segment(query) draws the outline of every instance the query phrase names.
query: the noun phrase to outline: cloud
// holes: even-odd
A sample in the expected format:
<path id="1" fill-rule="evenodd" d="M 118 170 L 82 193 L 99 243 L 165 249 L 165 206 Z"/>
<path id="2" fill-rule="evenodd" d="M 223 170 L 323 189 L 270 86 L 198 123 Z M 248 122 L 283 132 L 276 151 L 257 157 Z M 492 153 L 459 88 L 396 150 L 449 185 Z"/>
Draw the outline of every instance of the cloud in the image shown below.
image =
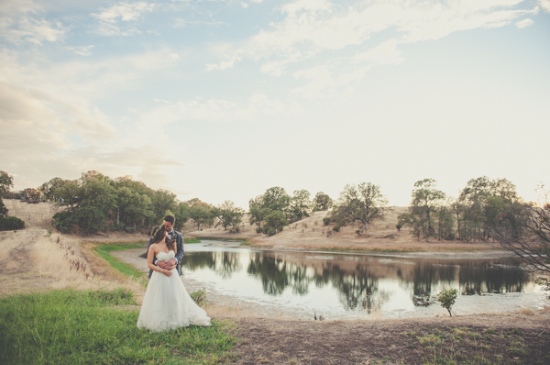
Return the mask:
<path id="1" fill-rule="evenodd" d="M 235 67 L 239 62 L 249 59 L 257 62 L 260 71 L 271 76 L 282 77 L 290 73 L 293 77 L 309 83 L 293 90 L 296 94 L 330 98 L 333 93 L 323 93 L 331 82 L 341 83 L 343 87 L 347 87 L 342 81 L 347 79 L 358 81 L 357 76 L 363 77 L 374 65 L 402 63 L 405 57 L 399 50 L 399 45 L 440 39 L 456 32 L 479 28 L 502 27 L 525 15 L 535 13 L 535 9 L 517 10 L 516 6 L 522 2 L 517 0 L 464 1 L 457 3 L 385 1 L 342 5 L 325 0 L 298 0 L 281 6 L 283 20 L 269 24 L 269 28 L 261 30 L 239 45 L 223 45 L 214 50 L 223 60 L 216 64 L 207 65 L 208 70 L 225 70 Z M 337 50 L 339 59 L 336 63 L 333 56 Z M 528 21 L 521 21 L 517 26 L 526 26 Z"/>
<path id="2" fill-rule="evenodd" d="M 207 71 L 224 70 L 232 68 L 241 58 L 239 55 L 233 54 L 234 55 L 229 55 L 226 60 L 220 61 L 219 63 L 215 64 L 207 64 L 206 69 Z"/>
<path id="3" fill-rule="evenodd" d="M 538 2 L 542 9 L 547 12 L 550 12 L 550 0 L 539 0 Z"/>
<path id="4" fill-rule="evenodd" d="M 32 1 L 25 1 L 17 2 L 7 1 L 0 5 L 0 36 L 9 42 L 15 44 L 26 43 L 26 42 L 38 45 L 42 45 L 47 42 L 52 43 L 63 41 L 66 35 L 66 29 L 60 21 L 47 20 L 38 16 L 42 9 Z"/>
<path id="5" fill-rule="evenodd" d="M 128 25 L 126 29 L 122 29 L 122 23 L 136 22 L 146 13 L 151 13 L 154 9 L 156 5 L 145 2 L 130 3 L 128 2 L 122 2 L 107 8 L 103 8 L 100 12 L 91 14 L 93 17 L 99 20 L 99 25 L 97 31 L 98 34 L 105 36 L 130 36 L 142 33 L 138 29 Z"/>
<path id="6" fill-rule="evenodd" d="M 87 57 L 92 55 L 92 51 L 94 47 L 94 45 L 88 45 L 86 46 L 72 47 L 68 47 L 69 50 L 76 54 L 80 56 Z"/>
<path id="7" fill-rule="evenodd" d="M 112 23 L 115 23 L 120 20 L 125 22 L 134 21 L 138 20 L 144 12 L 151 12 L 154 8 L 154 4 L 149 4 L 145 2 L 139 2 L 135 3 L 120 3 L 107 8 L 102 9 L 102 11 L 98 13 L 92 15 L 101 21 Z"/>
<path id="8" fill-rule="evenodd" d="M 519 29 L 525 28 L 530 26 L 535 23 L 534 22 L 532 19 L 529 18 L 516 22 L 516 27 L 521 28 Z"/>

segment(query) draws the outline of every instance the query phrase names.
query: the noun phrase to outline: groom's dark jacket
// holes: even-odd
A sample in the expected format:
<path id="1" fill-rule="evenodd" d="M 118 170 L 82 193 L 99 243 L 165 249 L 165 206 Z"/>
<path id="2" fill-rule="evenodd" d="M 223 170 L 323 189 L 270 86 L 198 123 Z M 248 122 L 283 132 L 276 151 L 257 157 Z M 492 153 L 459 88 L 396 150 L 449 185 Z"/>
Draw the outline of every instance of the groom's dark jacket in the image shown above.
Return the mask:
<path id="1" fill-rule="evenodd" d="M 184 255 L 183 236 L 181 233 L 175 230 L 172 230 L 172 231 L 168 233 L 170 239 L 173 239 L 175 234 L 177 252 L 175 256 L 175 259 L 176 257 L 178 263 L 176 268 L 179 275 L 182 276 L 181 261 Z M 153 239 L 152 236 L 149 240 L 148 247 L 148 251 L 150 246 L 153 242 L 152 243 Z M 153 259 L 153 262 L 156 266 L 156 260 L 157 262 L 156 254 Z M 152 269 L 149 272 L 149 277 L 151 277 L 152 273 Z"/>

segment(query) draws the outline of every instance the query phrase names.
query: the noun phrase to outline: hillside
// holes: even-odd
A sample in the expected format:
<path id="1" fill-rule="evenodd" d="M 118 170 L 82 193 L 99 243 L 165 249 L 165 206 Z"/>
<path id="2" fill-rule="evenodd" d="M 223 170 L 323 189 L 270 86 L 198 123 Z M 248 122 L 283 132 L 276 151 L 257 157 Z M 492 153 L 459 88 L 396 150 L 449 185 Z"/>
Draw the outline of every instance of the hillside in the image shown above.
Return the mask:
<path id="1" fill-rule="evenodd" d="M 426 359 L 433 359 L 436 352 L 444 358 L 468 360 L 472 355 L 480 356 L 482 361 L 472 363 L 495 363 L 510 364 L 525 363 L 542 364 L 548 361 L 547 345 L 549 340 L 550 306 L 539 310 L 520 310 L 507 313 L 412 319 L 368 319 L 356 321 L 325 320 L 319 321 L 278 317 L 276 313 L 268 313 L 241 302 L 208 301 L 206 309 L 215 321 L 232 321 L 232 333 L 236 336 L 235 357 L 228 364 L 265 364 L 426 363 Z M 132 289 L 138 304 L 127 308 L 137 310 L 145 288 L 135 281 L 122 276 L 91 252 L 91 243 L 133 241 L 147 238 L 143 235 L 99 235 L 92 237 L 78 237 L 55 233 L 50 224 L 55 207 L 47 203 L 30 204 L 5 200 L 9 213 L 26 221 L 25 230 L 0 232 L 0 297 L 64 288 L 109 290 L 123 287 Z M 260 247 L 274 247 L 288 249 L 327 249 L 421 251 L 427 255 L 434 255 L 434 251 L 479 254 L 479 250 L 490 250 L 491 245 L 475 244 L 417 242 L 404 232 L 395 232 L 394 224 L 398 210 L 373 225 L 369 237 L 358 237 L 351 226 L 328 238 L 321 223 L 325 213 L 317 213 L 271 238 L 256 234 L 252 227 L 245 226 L 239 237 L 215 228 L 197 231 L 188 223 L 183 231 L 189 236 L 247 239 Z"/>
<path id="2" fill-rule="evenodd" d="M 316 212 L 309 217 L 289 225 L 281 232 L 273 236 L 268 236 L 256 233 L 255 226 L 251 226 L 246 219 L 242 225 L 239 233 L 233 234 L 221 227 L 204 228 L 198 231 L 192 222 L 185 223 L 184 234 L 188 237 L 227 239 L 240 239 L 245 240 L 253 246 L 261 248 L 300 250 L 336 250 L 366 252 L 453 252 L 459 251 L 472 252 L 502 250 L 499 244 L 493 243 L 469 243 L 454 241 L 419 241 L 407 227 L 398 231 L 396 227 L 399 215 L 407 211 L 407 207 L 392 207 L 384 214 L 383 218 L 372 222 L 366 235 L 359 236 L 356 232 L 358 225 L 342 227 L 339 232 L 329 232 L 334 225 L 324 226 L 323 218 L 327 216 L 328 211 Z"/>
<path id="3" fill-rule="evenodd" d="M 56 210 L 55 205 L 48 203 L 38 203 L 34 204 L 24 203 L 17 200 L 5 199 L 4 203 L 10 216 L 15 216 L 25 221 L 25 229 L 21 230 L 0 232 L 0 297 L 14 294 L 49 290 L 68 287 L 81 289 L 110 288 L 120 286 L 120 275 L 112 269 L 105 267 L 104 263 L 91 253 L 88 242 L 98 241 L 103 242 L 112 242 L 135 241 L 146 237 L 142 235 L 136 235 L 81 237 L 61 234 L 55 231 L 51 224 L 52 217 Z M 136 290 L 135 283 L 125 282 L 124 285 Z"/>

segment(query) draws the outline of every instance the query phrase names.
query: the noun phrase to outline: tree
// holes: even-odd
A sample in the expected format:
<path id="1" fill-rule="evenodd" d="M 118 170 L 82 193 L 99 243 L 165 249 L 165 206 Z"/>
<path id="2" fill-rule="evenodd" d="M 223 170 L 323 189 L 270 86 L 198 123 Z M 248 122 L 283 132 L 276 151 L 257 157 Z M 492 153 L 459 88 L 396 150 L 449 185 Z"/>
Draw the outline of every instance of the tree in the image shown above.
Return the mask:
<path id="1" fill-rule="evenodd" d="M 330 197 L 330 196 L 326 194 L 323 192 L 317 192 L 313 200 L 313 211 L 324 211 L 328 210 L 332 207 L 334 202 L 333 201 Z"/>
<path id="2" fill-rule="evenodd" d="M 148 229 L 153 222 L 155 218 L 150 198 L 146 194 L 141 195 L 136 191 L 126 186 L 121 186 L 116 191 L 116 200 L 117 204 L 116 211 L 116 228 L 133 232 L 142 229 Z"/>
<path id="3" fill-rule="evenodd" d="M 272 210 L 265 218 L 265 223 L 263 227 L 263 233 L 271 236 L 276 234 L 282 231 L 284 227 L 288 222 L 283 212 L 276 210 Z"/>
<path id="4" fill-rule="evenodd" d="M 458 201 L 461 206 L 461 210 L 462 214 L 460 218 L 462 223 L 461 226 L 462 231 L 460 235 L 463 239 L 468 240 L 485 239 L 485 217 L 484 212 L 487 199 L 490 194 L 490 180 L 484 176 L 479 178 L 469 180 L 466 187 L 462 191 L 459 197 Z"/>
<path id="5" fill-rule="evenodd" d="M 92 170 L 82 174 L 81 179 L 74 181 L 64 181 L 57 184 L 54 193 L 58 200 L 58 204 L 65 207 L 66 209 L 54 215 L 54 225 L 61 231 L 66 233 L 79 231 L 88 234 L 95 233 L 99 231 L 107 231 L 116 218 L 117 198 L 116 190 L 110 178 L 96 171 Z"/>
<path id="6" fill-rule="evenodd" d="M 339 225 L 352 224 L 357 220 L 361 222 L 363 231 L 368 233 L 368 226 L 372 220 L 382 218 L 383 214 L 388 208 L 386 207 L 387 201 L 386 197 L 382 194 L 379 186 L 365 182 L 356 185 L 347 185 L 341 193 L 339 202 L 334 209 L 332 215 L 332 220 L 337 222 Z"/>
<path id="7" fill-rule="evenodd" d="M 475 179 L 471 179 L 461 193 L 458 200 L 456 210 L 460 212 L 459 221 L 459 237 L 464 240 L 478 240 L 486 241 L 490 239 L 496 228 L 497 218 L 502 211 L 519 204 L 519 199 L 517 195 L 515 185 L 505 179 L 491 180 L 484 176 Z"/>
<path id="8" fill-rule="evenodd" d="M 244 210 L 236 206 L 232 201 L 226 201 L 220 205 L 217 210 L 217 215 L 220 223 L 226 231 L 230 226 L 232 232 L 239 232 L 239 226 L 242 222 L 242 218 L 244 215 Z"/>
<path id="9" fill-rule="evenodd" d="M 0 170 L 0 197 L 2 197 L 9 191 L 12 186 L 13 188 L 13 176 L 9 175 L 6 171 Z"/>
<path id="10" fill-rule="evenodd" d="M 69 181 L 56 177 L 47 182 L 43 183 L 39 188 L 43 195 L 44 199 L 56 202 L 59 198 L 58 194 L 62 186 Z"/>
<path id="11" fill-rule="evenodd" d="M 0 171 L 0 217 L 5 216 L 8 212 L 8 211 L 3 202 L 3 196 L 9 191 L 12 186 L 13 188 L 13 177 L 6 172 L 1 170 Z"/>
<path id="12" fill-rule="evenodd" d="M 509 205 L 499 212 L 495 231 L 495 235 L 504 248 L 510 251 L 516 255 L 523 261 L 539 270 L 550 273 L 550 204 L 545 196 L 544 201 L 538 206 L 531 204 L 520 204 L 518 203 Z M 545 186 L 540 186 L 538 190 L 543 190 Z"/>
<path id="13" fill-rule="evenodd" d="M 54 193 L 57 198 L 57 204 L 64 207 L 71 212 L 75 212 L 78 208 L 79 204 L 83 197 L 83 192 L 80 185 L 78 181 L 74 180 L 73 181 L 65 180 L 56 188 Z"/>
<path id="14" fill-rule="evenodd" d="M 414 235 L 416 236 L 418 241 L 419 241 L 423 232 L 422 231 L 423 224 L 420 215 L 414 214 L 409 208 L 409 211 L 398 216 L 398 222 L 396 227 L 399 232 L 403 226 L 408 226 L 412 227 Z"/>
<path id="15" fill-rule="evenodd" d="M 309 213 L 311 209 L 310 193 L 306 190 L 295 190 L 291 199 L 290 197 L 288 212 L 289 210 L 289 221 L 294 222 L 300 220 L 304 218 L 309 217 Z"/>
<path id="16" fill-rule="evenodd" d="M 39 189 L 31 188 L 27 188 L 23 190 L 20 197 L 28 202 L 36 203 L 40 201 L 42 199 L 43 195 L 42 191 Z"/>
<path id="17" fill-rule="evenodd" d="M 174 211 L 176 204 L 176 195 L 166 190 L 161 189 L 153 192 L 151 196 L 152 208 L 154 212 L 156 221 L 161 221 L 168 214 Z"/>
<path id="18" fill-rule="evenodd" d="M 263 196 L 263 208 L 266 208 L 272 211 L 277 210 L 283 212 L 287 211 L 290 201 L 290 196 L 286 192 L 284 188 L 278 187 L 274 187 L 267 189 Z"/>
<path id="19" fill-rule="evenodd" d="M 291 199 L 283 188 L 279 187 L 273 187 L 268 189 L 267 189 L 265 193 L 249 201 L 249 212 L 250 216 L 249 220 L 250 224 L 256 224 L 256 231 L 259 233 L 268 231 L 265 229 L 266 219 L 270 214 L 276 211 L 282 214 L 276 213 L 277 220 L 282 216 L 284 217 L 287 225 L 290 214 L 289 207 Z M 280 231 L 277 227 L 274 234 Z M 271 228 L 269 231 L 274 232 Z M 270 219 L 273 219 L 273 214 Z"/>
<path id="20" fill-rule="evenodd" d="M 408 213 L 401 214 L 398 218 L 399 226 L 411 225 L 419 240 L 421 233 L 426 241 L 431 237 L 436 236 L 436 231 L 434 227 L 435 223 L 435 214 L 440 208 L 445 198 L 444 192 L 435 189 L 436 183 L 434 179 L 428 178 L 415 182 L 412 194 L 412 201 Z"/>
<path id="21" fill-rule="evenodd" d="M 178 202 L 175 208 L 174 213 L 176 219 L 175 226 L 174 226 L 176 230 L 180 231 L 185 223 L 189 220 L 190 214 L 190 207 L 188 203 L 186 202 Z"/>
<path id="22" fill-rule="evenodd" d="M 251 225 L 255 223 L 257 227 L 256 230 L 260 234 L 262 228 L 262 224 L 264 221 L 264 219 L 268 212 L 268 209 L 263 208 L 263 196 L 257 196 L 257 197 L 249 200 L 249 222 Z"/>
<path id="23" fill-rule="evenodd" d="M 215 210 L 213 206 L 207 203 L 203 202 L 196 198 L 188 202 L 189 206 L 189 216 L 197 225 L 197 229 L 201 231 L 201 225 L 211 222 L 215 216 Z"/>
<path id="24" fill-rule="evenodd" d="M 112 217 L 117 207 L 117 199 L 116 190 L 111 183 L 111 179 L 104 175 L 96 171 L 91 171 L 82 174 L 80 181 L 82 198 L 79 203 L 77 215 L 78 226 L 87 234 L 94 233 L 101 231 L 106 231 L 108 227 L 108 218 Z"/>

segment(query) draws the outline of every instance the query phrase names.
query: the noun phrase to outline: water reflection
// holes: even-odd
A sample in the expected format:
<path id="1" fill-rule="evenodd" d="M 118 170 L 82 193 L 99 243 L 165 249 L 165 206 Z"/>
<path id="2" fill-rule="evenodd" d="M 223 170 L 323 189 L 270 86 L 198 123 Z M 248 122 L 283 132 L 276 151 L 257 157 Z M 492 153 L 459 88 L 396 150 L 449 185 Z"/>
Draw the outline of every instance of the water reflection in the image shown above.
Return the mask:
<path id="1" fill-rule="evenodd" d="M 521 268 L 520 263 L 511 258 L 495 260 L 463 260 L 393 259 L 379 257 L 314 253 L 257 251 L 244 248 L 221 248 L 206 244 L 188 245 L 186 255 L 183 260 L 186 274 L 194 279 L 207 281 L 221 291 L 229 291 L 238 296 L 252 300 L 271 300 L 284 299 L 284 303 L 304 308 L 315 308 L 324 307 L 332 311 L 372 313 L 380 311 L 400 311 L 439 306 L 434 297 L 444 288 L 457 288 L 462 296 L 534 292 L 534 286 L 528 273 Z"/>

